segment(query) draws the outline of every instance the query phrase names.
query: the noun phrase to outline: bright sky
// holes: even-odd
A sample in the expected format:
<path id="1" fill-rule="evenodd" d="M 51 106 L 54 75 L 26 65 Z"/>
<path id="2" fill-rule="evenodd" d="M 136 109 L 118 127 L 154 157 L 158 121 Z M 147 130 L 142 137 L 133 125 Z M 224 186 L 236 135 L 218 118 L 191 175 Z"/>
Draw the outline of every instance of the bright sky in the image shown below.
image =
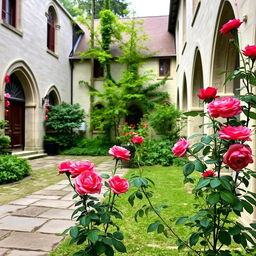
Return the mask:
<path id="1" fill-rule="evenodd" d="M 167 15 L 169 14 L 170 0 L 127 0 L 127 2 L 130 2 L 130 9 L 136 11 L 135 16 L 139 17 L 142 16 L 150 16 Z"/>

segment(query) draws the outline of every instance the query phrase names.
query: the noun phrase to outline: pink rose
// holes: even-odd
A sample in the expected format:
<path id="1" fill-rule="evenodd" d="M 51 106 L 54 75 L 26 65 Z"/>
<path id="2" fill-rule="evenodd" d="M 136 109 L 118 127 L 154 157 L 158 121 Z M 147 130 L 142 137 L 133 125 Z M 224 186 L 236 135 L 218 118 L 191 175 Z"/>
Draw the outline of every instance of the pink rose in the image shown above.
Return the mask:
<path id="1" fill-rule="evenodd" d="M 244 50 L 242 50 L 242 51 L 244 55 L 253 59 L 255 59 L 256 57 L 256 45 L 248 46 L 250 45 L 246 46 Z"/>
<path id="2" fill-rule="evenodd" d="M 43 105 L 46 107 L 52 106 L 47 102 Z"/>
<path id="3" fill-rule="evenodd" d="M 4 96 L 6 98 L 11 98 L 11 95 L 9 93 L 5 93 Z"/>
<path id="4" fill-rule="evenodd" d="M 61 174 L 66 172 L 70 172 L 71 168 L 71 166 L 72 162 L 70 161 L 66 161 L 61 163 L 60 163 L 58 167 L 60 175 Z"/>
<path id="5" fill-rule="evenodd" d="M 10 106 L 10 101 L 6 100 L 5 101 L 5 106 L 6 108 Z"/>
<path id="6" fill-rule="evenodd" d="M 243 22 L 239 19 L 233 19 L 229 21 L 225 24 L 224 24 L 220 30 L 220 33 L 223 34 L 227 35 L 228 34 L 233 30 L 234 30 L 240 27 L 240 26 Z"/>
<path id="7" fill-rule="evenodd" d="M 92 194 L 99 193 L 101 192 L 102 184 L 102 179 L 96 172 L 92 172 L 87 171 L 83 172 L 78 176 L 76 177 L 75 182 L 75 188 L 78 194 L 82 195 L 87 194 Z"/>
<path id="8" fill-rule="evenodd" d="M 212 87 L 208 87 L 205 89 L 198 89 L 200 90 L 200 94 L 197 94 L 198 97 L 203 100 L 209 99 L 213 99 L 218 97 L 220 96 L 216 96 L 217 92 L 217 88 Z"/>
<path id="9" fill-rule="evenodd" d="M 145 141 L 144 140 L 143 138 L 139 136 L 136 136 L 132 138 L 131 142 L 134 144 L 141 144 Z"/>
<path id="10" fill-rule="evenodd" d="M 173 152 L 175 156 L 179 157 L 183 157 L 185 155 L 190 144 L 189 141 L 183 138 L 180 138 L 178 142 L 176 143 L 172 149 L 172 153 Z"/>
<path id="11" fill-rule="evenodd" d="M 235 171 L 239 171 L 246 167 L 249 163 L 253 163 L 252 152 L 251 148 L 246 146 L 242 144 L 234 144 L 230 146 L 228 150 L 224 155 L 224 163 L 229 166 L 229 167 Z"/>
<path id="12" fill-rule="evenodd" d="M 48 114 L 49 113 L 49 109 L 45 109 L 45 114 Z"/>
<path id="13" fill-rule="evenodd" d="M 10 75 L 6 75 L 5 78 L 5 83 L 10 83 Z"/>
<path id="14" fill-rule="evenodd" d="M 122 159 L 126 161 L 129 161 L 130 159 L 130 151 L 122 147 L 118 146 L 117 147 L 116 145 L 111 148 L 110 147 L 109 154 L 112 156 L 118 159 Z"/>
<path id="15" fill-rule="evenodd" d="M 112 191 L 116 194 L 119 194 L 127 192 L 129 188 L 129 184 L 127 180 L 125 179 L 120 178 L 117 174 L 116 176 L 115 176 L 108 181 L 109 186 L 110 186 Z"/>
<path id="16" fill-rule="evenodd" d="M 228 140 L 238 140 L 247 141 L 251 141 L 251 137 L 250 139 L 251 133 L 252 133 L 250 129 L 244 126 L 241 126 L 235 127 L 228 125 L 230 126 L 224 126 L 220 128 L 223 130 L 218 131 L 220 138 Z"/>
<path id="17" fill-rule="evenodd" d="M 45 121 L 48 121 L 49 120 L 49 116 L 47 115 L 45 115 Z"/>
<path id="18" fill-rule="evenodd" d="M 216 176 L 215 172 L 211 170 L 208 170 L 203 173 L 202 172 L 202 176 L 205 178 L 210 177 L 215 177 Z"/>
<path id="19" fill-rule="evenodd" d="M 232 97 L 222 97 L 224 98 L 217 99 L 208 104 L 208 111 L 211 116 L 215 118 L 220 117 L 227 118 L 232 117 L 241 113 L 242 111 L 241 104 L 240 100 Z"/>
<path id="20" fill-rule="evenodd" d="M 71 167 L 70 172 L 73 175 L 70 177 L 74 178 L 81 174 L 82 173 L 86 171 L 93 172 L 95 171 L 94 166 L 94 164 L 87 160 L 86 161 L 82 161 L 72 162 L 70 166 Z"/>

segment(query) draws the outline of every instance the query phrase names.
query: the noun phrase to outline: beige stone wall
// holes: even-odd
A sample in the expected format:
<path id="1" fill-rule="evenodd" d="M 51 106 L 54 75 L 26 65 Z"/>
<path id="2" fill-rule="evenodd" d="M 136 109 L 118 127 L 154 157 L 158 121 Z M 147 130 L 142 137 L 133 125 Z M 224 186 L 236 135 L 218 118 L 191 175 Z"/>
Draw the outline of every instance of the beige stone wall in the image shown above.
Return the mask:
<path id="1" fill-rule="evenodd" d="M 69 61 L 68 57 L 72 48 L 72 26 L 70 18 L 59 5 L 57 1 L 43 0 L 21 0 L 19 7 L 19 24 L 17 29 L 6 26 L 0 19 L 0 40 L 1 44 L 0 51 L 0 73 L 1 99 L 3 99 L 3 94 L 5 89 L 4 78 L 6 74 L 9 74 L 17 68 L 25 66 L 27 79 L 31 81 L 31 88 L 24 88 L 26 96 L 26 122 L 25 149 L 37 149 L 42 148 L 42 137 L 44 133 L 43 121 L 44 117 L 41 100 L 47 93 L 51 86 L 55 85 L 60 95 L 62 101 L 70 102 L 71 80 L 71 74 Z M 47 22 L 46 13 L 50 4 L 54 6 L 56 10 L 58 19 L 58 24 L 56 44 L 56 52 L 54 55 L 49 53 L 46 46 L 47 38 Z M 1 108 L 0 119 L 4 118 L 3 101 L 1 101 Z M 2 2 L 0 0 L 0 10 Z M 22 67 L 22 72 L 25 70 Z"/>

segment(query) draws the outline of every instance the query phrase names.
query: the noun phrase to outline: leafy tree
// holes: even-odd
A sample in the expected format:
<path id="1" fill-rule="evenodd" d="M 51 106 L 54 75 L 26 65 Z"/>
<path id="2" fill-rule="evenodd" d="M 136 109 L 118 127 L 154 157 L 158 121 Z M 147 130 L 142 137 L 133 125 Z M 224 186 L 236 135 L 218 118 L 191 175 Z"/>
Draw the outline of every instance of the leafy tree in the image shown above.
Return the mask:
<path id="1" fill-rule="evenodd" d="M 81 14 L 81 11 L 86 13 L 91 14 L 92 4 L 92 0 L 60 0 L 63 4 L 65 8 L 69 11 L 71 15 L 75 17 Z M 110 5 L 111 11 L 119 17 L 125 17 L 127 14 L 128 3 L 124 0 L 111 0 Z M 103 9 L 104 11 L 104 0 L 95 0 L 95 18 L 100 18 L 99 14 Z"/>

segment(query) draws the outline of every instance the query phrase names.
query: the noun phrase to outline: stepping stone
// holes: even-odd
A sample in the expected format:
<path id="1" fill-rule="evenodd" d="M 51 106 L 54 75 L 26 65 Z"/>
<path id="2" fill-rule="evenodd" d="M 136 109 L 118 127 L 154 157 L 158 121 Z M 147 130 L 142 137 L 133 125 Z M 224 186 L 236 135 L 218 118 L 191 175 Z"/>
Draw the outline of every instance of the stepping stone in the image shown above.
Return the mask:
<path id="1" fill-rule="evenodd" d="M 65 191 L 69 191 L 67 192 L 74 191 L 72 187 L 71 186 L 67 186 L 67 187 L 62 190 Z"/>
<path id="2" fill-rule="evenodd" d="M 20 249 L 37 251 L 35 250 L 48 251 L 52 251 L 55 246 L 64 238 L 62 237 L 53 235 L 36 233 L 16 232 L 15 232 L 10 236 L 1 241 L 0 242 L 0 247 L 7 248 Z"/>
<path id="3" fill-rule="evenodd" d="M 35 194 L 27 196 L 27 198 L 40 199 L 49 199 L 56 200 L 60 198 L 62 196 L 58 196 L 52 195 L 54 196 L 40 195 L 36 195 Z"/>
<path id="4" fill-rule="evenodd" d="M 64 180 L 57 183 L 59 185 L 69 185 L 69 181 L 68 180 Z"/>
<path id="5" fill-rule="evenodd" d="M 37 232 L 46 233 L 55 234 L 59 234 L 66 230 L 68 228 L 75 225 L 75 222 L 70 220 L 50 220 L 50 221 L 43 225 Z"/>
<path id="6" fill-rule="evenodd" d="M 75 199 L 73 199 L 73 197 L 75 193 L 73 192 L 70 193 L 60 199 L 63 200 L 77 200 L 77 198 Z"/>
<path id="7" fill-rule="evenodd" d="M 35 203 L 32 205 L 39 206 L 58 208 L 64 208 L 64 209 L 69 207 L 74 203 L 73 201 L 61 200 L 40 200 Z"/>
<path id="8" fill-rule="evenodd" d="M 49 210 L 41 214 L 39 217 L 51 219 L 64 219 L 71 220 L 71 217 L 73 212 L 72 210 L 62 209 L 49 209 Z"/>
<path id="9" fill-rule="evenodd" d="M 38 207 L 30 206 L 24 209 L 17 210 L 16 212 L 12 213 L 12 215 L 19 216 L 36 217 L 49 209 L 49 208 Z"/>
<path id="10" fill-rule="evenodd" d="M 16 250 L 12 250 L 9 254 L 8 252 L 8 256 L 46 256 L 49 254 L 45 252 L 31 251 L 26 251 Z"/>
<path id="11" fill-rule="evenodd" d="M 55 185 L 50 186 L 44 189 L 47 190 L 61 190 L 67 187 L 67 185 L 63 184 L 65 185 L 57 184 Z"/>
<path id="12" fill-rule="evenodd" d="M 8 249 L 4 249 L 0 248 L 0 256 L 3 256 L 5 252 L 6 254 L 7 250 Z"/>
<path id="13" fill-rule="evenodd" d="M 35 228 L 39 227 L 47 221 L 47 219 L 33 218 L 23 217 L 11 216 L 7 216 L 5 217 L 0 219 L 0 229 L 5 230 L 24 231 L 30 232 L 34 230 Z"/>
<path id="14" fill-rule="evenodd" d="M 15 211 L 19 209 L 25 208 L 25 206 L 9 205 L 4 205 L 0 206 L 0 217 L 6 215 L 8 214 L 6 213 L 10 213 Z"/>
<path id="15" fill-rule="evenodd" d="M 11 202 L 10 204 L 23 205 L 27 206 L 39 200 L 37 199 L 29 198 L 25 197 L 27 198 L 22 198 Z"/>
<path id="16" fill-rule="evenodd" d="M 0 230 L 0 241 L 2 239 L 9 234 L 9 231 L 4 231 Z"/>
<path id="17" fill-rule="evenodd" d="M 35 195 L 42 195 L 53 196 L 51 195 L 59 196 L 63 196 L 69 193 L 67 191 L 51 190 L 41 190 L 39 191 L 38 191 L 32 194 Z"/>

